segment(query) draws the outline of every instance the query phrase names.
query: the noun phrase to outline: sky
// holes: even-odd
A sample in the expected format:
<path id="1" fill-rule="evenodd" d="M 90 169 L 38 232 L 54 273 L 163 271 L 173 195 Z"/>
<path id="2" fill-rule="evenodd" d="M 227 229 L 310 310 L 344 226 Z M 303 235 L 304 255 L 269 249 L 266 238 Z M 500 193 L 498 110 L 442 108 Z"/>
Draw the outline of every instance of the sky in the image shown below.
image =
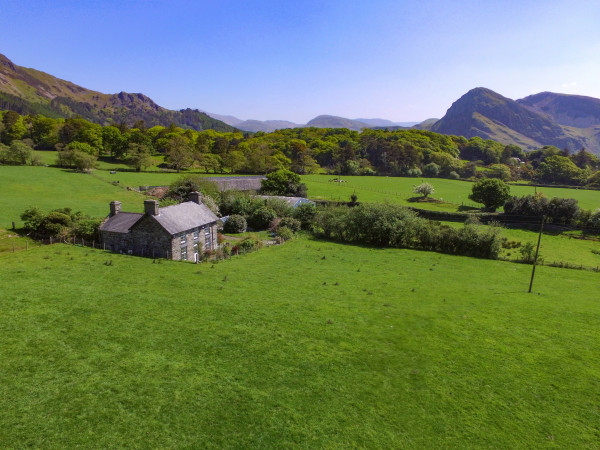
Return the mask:
<path id="1" fill-rule="evenodd" d="M 304 123 L 322 113 L 350 118 L 382 118 L 394 121 L 416 121 L 442 117 L 454 101 L 474 87 L 486 87 L 513 99 L 545 91 L 600 97 L 600 1 L 519 0 L 492 1 L 300 0 L 93 1 L 89 0 L 63 1 L 0 0 L 0 52 L 18 65 L 37 69 L 102 93 L 141 92 L 168 109 L 194 108 L 244 119 L 276 119 Z"/>

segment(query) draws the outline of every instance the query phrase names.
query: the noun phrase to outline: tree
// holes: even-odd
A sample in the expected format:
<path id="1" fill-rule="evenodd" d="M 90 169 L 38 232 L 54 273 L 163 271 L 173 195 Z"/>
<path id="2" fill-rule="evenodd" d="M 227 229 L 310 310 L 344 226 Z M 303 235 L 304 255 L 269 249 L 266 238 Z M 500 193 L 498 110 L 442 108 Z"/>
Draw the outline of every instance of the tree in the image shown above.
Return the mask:
<path id="1" fill-rule="evenodd" d="M 567 157 L 556 155 L 548 157 L 542 162 L 539 165 L 536 171 L 536 178 L 540 181 L 550 183 L 580 184 L 583 183 L 589 174 L 585 171 L 577 167 L 573 161 Z"/>
<path id="2" fill-rule="evenodd" d="M 306 195 L 306 186 L 301 181 L 300 176 L 291 171 L 282 169 L 268 174 L 265 179 L 261 181 L 261 191 L 271 195 L 296 195 L 301 196 Z"/>
<path id="3" fill-rule="evenodd" d="M 10 146 L 6 152 L 6 156 L 7 162 L 11 164 L 22 165 L 26 165 L 29 160 L 30 162 L 33 155 L 33 151 L 31 147 L 21 141 L 14 141 Z"/>
<path id="4" fill-rule="evenodd" d="M 425 198 L 434 193 L 435 190 L 433 185 L 429 183 L 425 182 L 413 187 L 413 192 L 419 194 L 420 194 Z"/>
<path id="5" fill-rule="evenodd" d="M 484 204 L 485 208 L 495 211 L 499 207 L 503 205 L 510 196 L 510 187 L 503 181 L 499 179 L 488 178 L 484 178 L 475 183 L 472 187 L 472 192 L 468 197 L 475 202 Z"/>
<path id="6" fill-rule="evenodd" d="M 153 161 L 151 155 L 150 149 L 144 145 L 140 144 L 132 143 L 130 145 L 129 143 L 127 162 L 128 165 L 136 169 L 137 172 L 139 172 L 143 169 L 149 167 L 153 165 Z"/>
<path id="7" fill-rule="evenodd" d="M 174 135 L 169 141 L 167 145 L 167 159 L 171 166 L 176 169 L 178 173 L 183 169 L 188 168 L 192 163 L 191 145 L 187 139 L 180 135 Z"/>

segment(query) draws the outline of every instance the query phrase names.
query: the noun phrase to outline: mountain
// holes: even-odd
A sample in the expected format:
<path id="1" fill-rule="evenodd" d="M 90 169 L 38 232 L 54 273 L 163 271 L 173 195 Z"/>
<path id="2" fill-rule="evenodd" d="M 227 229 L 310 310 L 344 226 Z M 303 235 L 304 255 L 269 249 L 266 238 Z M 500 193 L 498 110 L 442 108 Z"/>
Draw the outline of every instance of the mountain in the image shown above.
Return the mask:
<path id="1" fill-rule="evenodd" d="M 306 125 L 306 127 L 329 128 L 346 128 L 352 130 L 359 131 L 364 128 L 369 128 L 369 125 L 365 123 L 341 117 L 328 115 L 320 115 L 309 121 Z"/>
<path id="2" fill-rule="evenodd" d="M 548 92 L 543 92 L 538 94 L 532 95 L 516 101 L 531 110 L 550 116 L 555 122 L 561 125 L 582 128 L 586 128 L 600 125 L 600 99 L 584 96 L 560 94 Z"/>
<path id="3" fill-rule="evenodd" d="M 364 118 L 358 118 L 353 120 L 364 123 L 372 127 L 382 128 L 389 127 L 404 127 L 408 128 L 418 124 L 418 122 L 395 122 L 385 119 L 376 118 L 372 119 Z"/>
<path id="4" fill-rule="evenodd" d="M 430 127 L 432 131 L 444 134 L 460 135 L 469 138 L 476 136 L 497 141 L 507 144 L 515 144 L 529 149 L 538 148 L 544 145 L 553 145 L 560 148 L 568 148 L 573 151 L 584 147 L 590 151 L 600 154 L 600 127 L 579 128 L 560 124 L 550 115 L 541 111 L 540 101 L 528 100 L 527 106 L 521 101 L 512 100 L 486 88 L 474 88 L 452 104 L 445 116 Z M 553 111 L 556 116 L 564 116 L 575 117 L 577 108 L 572 106 L 568 114 L 557 105 Z"/>
<path id="5" fill-rule="evenodd" d="M 229 115 L 221 115 L 213 113 L 202 111 L 209 116 L 213 118 L 221 121 L 231 126 L 236 127 L 237 124 L 244 122 L 243 120 L 233 116 Z"/>
<path id="6" fill-rule="evenodd" d="M 78 115 L 90 121 L 104 125 L 123 122 L 131 126 L 140 120 L 144 120 L 147 127 L 158 125 L 168 126 L 172 123 L 185 128 L 192 128 L 197 130 L 212 129 L 220 131 L 234 131 L 234 128 L 197 110 L 185 109 L 174 111 L 161 107 L 145 95 L 138 93 L 105 94 L 90 90 L 40 71 L 16 65 L 6 57 L 0 54 L 0 109 L 11 109 L 23 114 L 42 114 L 52 117 L 62 117 L 66 118 Z"/>

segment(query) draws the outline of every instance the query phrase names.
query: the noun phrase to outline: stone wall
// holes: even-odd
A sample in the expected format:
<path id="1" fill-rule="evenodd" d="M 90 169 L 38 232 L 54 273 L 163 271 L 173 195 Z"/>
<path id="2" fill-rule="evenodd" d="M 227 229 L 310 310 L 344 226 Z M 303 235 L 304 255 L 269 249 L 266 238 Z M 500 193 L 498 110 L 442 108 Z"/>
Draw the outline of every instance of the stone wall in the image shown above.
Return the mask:
<path id="1" fill-rule="evenodd" d="M 185 249 L 186 260 L 194 261 L 196 250 L 195 245 L 198 244 L 197 251 L 200 258 L 207 249 L 214 250 L 218 248 L 217 233 L 217 227 L 216 223 L 194 229 L 172 236 L 165 230 L 150 216 L 143 216 L 132 228 L 128 233 L 121 233 L 102 231 L 101 236 L 106 250 L 139 256 L 158 258 L 164 258 L 178 260 L 182 259 L 182 249 Z M 209 228 L 209 247 L 206 246 L 206 228 Z M 193 236 L 195 231 L 198 231 L 197 237 Z"/>

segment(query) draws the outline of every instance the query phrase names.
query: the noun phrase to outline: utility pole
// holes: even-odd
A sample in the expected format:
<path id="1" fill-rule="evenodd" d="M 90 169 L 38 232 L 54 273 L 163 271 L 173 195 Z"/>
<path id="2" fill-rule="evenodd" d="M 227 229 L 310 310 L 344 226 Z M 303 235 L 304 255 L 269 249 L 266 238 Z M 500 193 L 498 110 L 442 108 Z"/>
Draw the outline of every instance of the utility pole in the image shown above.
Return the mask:
<path id="1" fill-rule="evenodd" d="M 543 226 L 545 221 L 546 216 L 544 215 L 542 218 L 541 223 L 537 246 L 534 260 L 532 270 L 531 278 L 528 292 L 531 293 L 533 281 L 534 280 L 535 270 L 538 257 L 541 238 L 543 230 Z"/>

